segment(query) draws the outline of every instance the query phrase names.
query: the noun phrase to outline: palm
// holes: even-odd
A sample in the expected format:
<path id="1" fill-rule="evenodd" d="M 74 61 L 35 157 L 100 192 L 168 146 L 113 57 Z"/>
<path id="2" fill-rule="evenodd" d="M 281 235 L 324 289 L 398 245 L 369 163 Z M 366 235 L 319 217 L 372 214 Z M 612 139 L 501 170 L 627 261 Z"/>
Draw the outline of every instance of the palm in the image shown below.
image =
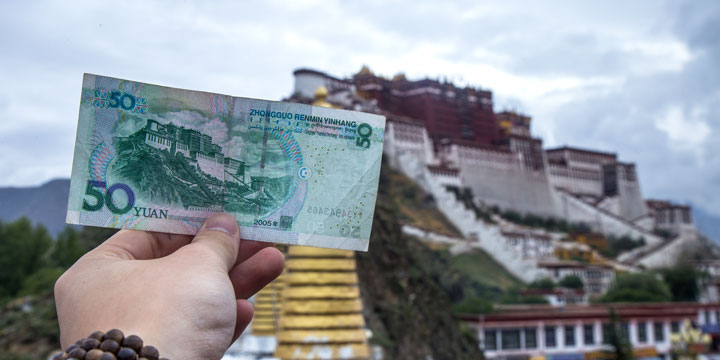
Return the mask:
<path id="1" fill-rule="evenodd" d="M 268 244 L 242 240 L 231 253 L 236 257 L 223 259 L 228 241 L 218 242 L 212 246 L 202 246 L 191 237 L 132 231 L 121 231 L 96 249 L 82 257 L 56 284 L 56 300 L 63 344 L 68 345 L 75 339 L 86 336 L 94 330 L 107 330 L 111 327 L 122 329 L 126 334 L 138 333 L 149 344 L 162 348 L 199 354 L 204 358 L 220 358 L 223 352 L 247 325 L 252 317 L 252 306 L 245 300 L 278 275 L 282 268 L 282 256 L 275 248 L 267 248 Z"/>

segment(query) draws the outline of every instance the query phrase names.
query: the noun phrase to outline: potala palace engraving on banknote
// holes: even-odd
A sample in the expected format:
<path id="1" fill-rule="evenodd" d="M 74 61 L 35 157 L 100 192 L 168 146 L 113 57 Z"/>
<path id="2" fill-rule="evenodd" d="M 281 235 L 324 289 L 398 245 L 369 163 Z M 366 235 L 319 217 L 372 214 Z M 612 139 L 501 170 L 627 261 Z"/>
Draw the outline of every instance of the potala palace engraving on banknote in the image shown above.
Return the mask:
<path id="1" fill-rule="evenodd" d="M 106 77 L 86 74 L 83 79 L 79 119 L 68 208 L 67 222 L 73 224 L 188 234 L 196 234 L 205 219 L 215 212 L 225 211 L 237 218 L 243 239 L 367 251 L 377 191 L 386 118 L 378 115 L 299 104 L 259 100 L 165 87 Z"/>

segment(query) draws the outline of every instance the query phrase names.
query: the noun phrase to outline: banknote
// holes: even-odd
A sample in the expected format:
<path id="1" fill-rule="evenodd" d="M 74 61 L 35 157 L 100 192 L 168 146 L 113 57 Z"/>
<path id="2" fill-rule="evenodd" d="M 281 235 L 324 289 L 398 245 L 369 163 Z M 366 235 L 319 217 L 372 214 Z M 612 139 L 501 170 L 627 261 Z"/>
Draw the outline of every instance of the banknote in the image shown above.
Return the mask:
<path id="1" fill-rule="evenodd" d="M 216 212 L 227 212 L 236 217 L 242 238 L 261 241 L 367 251 L 377 192 L 386 118 L 378 115 L 302 104 L 268 101 L 166 87 L 90 74 L 84 74 L 67 217 L 67 222 L 73 224 L 185 234 L 196 234 L 206 218 Z"/>

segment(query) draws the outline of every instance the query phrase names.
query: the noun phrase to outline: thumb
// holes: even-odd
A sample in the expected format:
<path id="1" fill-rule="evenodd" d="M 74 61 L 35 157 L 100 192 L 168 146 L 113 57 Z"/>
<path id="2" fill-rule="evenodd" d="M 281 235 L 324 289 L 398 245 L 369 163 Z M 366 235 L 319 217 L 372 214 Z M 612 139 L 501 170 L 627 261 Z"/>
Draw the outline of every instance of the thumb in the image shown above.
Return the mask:
<path id="1" fill-rule="evenodd" d="M 206 221 L 204 225 L 196 235 L 188 247 L 198 250 L 208 252 L 212 261 L 216 261 L 228 271 L 235 265 L 239 249 L 240 238 L 236 219 L 232 216 L 226 213 L 216 213 L 209 217 Z"/>

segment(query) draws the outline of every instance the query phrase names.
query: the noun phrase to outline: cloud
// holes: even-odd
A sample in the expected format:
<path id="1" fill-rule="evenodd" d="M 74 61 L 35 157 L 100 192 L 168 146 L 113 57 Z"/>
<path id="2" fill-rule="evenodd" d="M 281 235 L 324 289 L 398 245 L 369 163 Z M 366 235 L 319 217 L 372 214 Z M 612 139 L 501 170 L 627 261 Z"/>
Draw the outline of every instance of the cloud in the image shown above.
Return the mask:
<path id="1" fill-rule="evenodd" d="M 696 107 L 687 118 L 683 113 L 683 109 L 679 106 L 672 106 L 668 108 L 665 116 L 655 123 L 656 127 L 665 133 L 669 140 L 669 146 L 674 149 L 680 151 L 691 151 L 696 153 L 698 161 L 702 161 L 702 153 L 703 147 L 711 133 L 711 129 L 704 120 L 707 115 L 706 109 Z"/>
<path id="2" fill-rule="evenodd" d="M 720 66 L 720 48 L 716 35 L 720 33 L 720 3 L 713 1 L 632 1 L 580 2 L 523 0 L 499 3 L 371 0 L 362 2 L 316 1 L 267 1 L 250 5 L 233 2 L 124 2 L 120 9 L 100 2 L 76 2 L 74 9 L 59 1 L 0 2 L 0 32 L 11 35 L 0 38 L 0 166 L 0 185 L 36 185 L 54 177 L 67 177 L 70 171 L 82 73 L 87 72 L 176 87 L 258 98 L 280 99 L 292 93 L 292 71 L 298 67 L 312 67 L 344 78 L 365 64 L 387 77 L 403 71 L 411 78 L 448 76 L 454 82 L 493 89 L 498 110 L 507 105 L 523 109 L 533 116 L 533 129 L 548 145 L 571 144 L 618 152 L 622 160 L 637 162 L 645 195 L 696 203 L 720 215 L 720 140 Z"/>

